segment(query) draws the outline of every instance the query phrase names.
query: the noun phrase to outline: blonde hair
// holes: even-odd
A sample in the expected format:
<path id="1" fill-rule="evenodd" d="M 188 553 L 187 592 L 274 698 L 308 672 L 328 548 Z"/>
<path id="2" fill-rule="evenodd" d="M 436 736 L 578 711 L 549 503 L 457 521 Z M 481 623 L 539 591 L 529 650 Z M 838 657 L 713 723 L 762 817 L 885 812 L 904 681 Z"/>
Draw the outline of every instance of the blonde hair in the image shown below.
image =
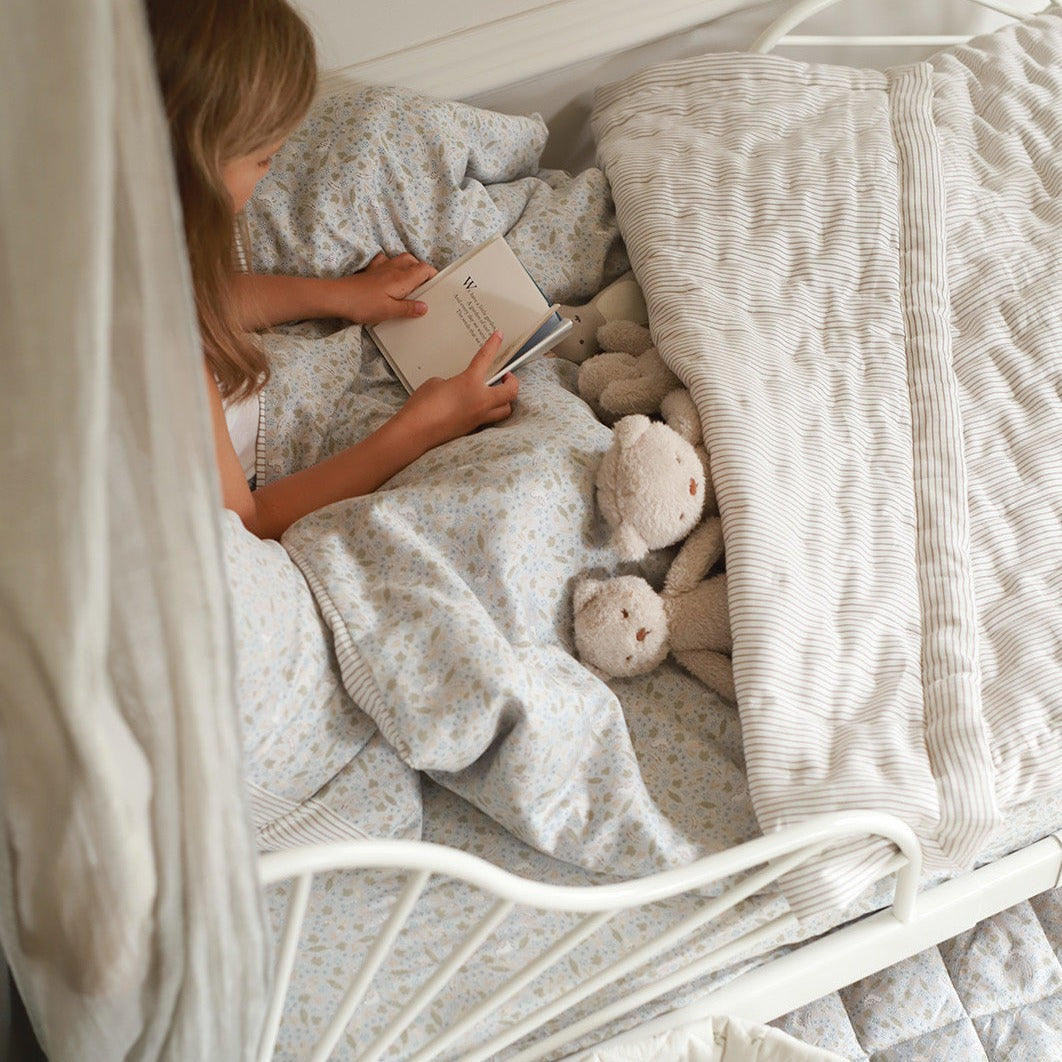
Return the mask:
<path id="1" fill-rule="evenodd" d="M 285 139 L 305 116 L 317 87 L 315 44 L 307 25 L 285 0 L 147 0 L 147 10 L 161 92 L 169 125 L 204 355 L 224 397 L 240 398 L 254 393 L 268 379 L 268 365 L 259 344 L 241 329 L 234 310 L 231 278 L 238 265 L 235 227 L 230 198 L 222 177 L 224 164 Z"/>

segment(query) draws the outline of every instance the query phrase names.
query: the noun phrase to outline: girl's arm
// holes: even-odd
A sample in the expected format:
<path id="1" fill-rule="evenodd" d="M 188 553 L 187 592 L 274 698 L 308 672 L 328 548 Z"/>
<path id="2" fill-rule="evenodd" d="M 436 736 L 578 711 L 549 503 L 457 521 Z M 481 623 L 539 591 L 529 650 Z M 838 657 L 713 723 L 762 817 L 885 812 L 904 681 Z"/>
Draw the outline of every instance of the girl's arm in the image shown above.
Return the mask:
<path id="1" fill-rule="evenodd" d="M 370 493 L 427 451 L 444 442 L 467 434 L 479 426 L 501 420 L 509 415 L 518 390 L 516 378 L 510 374 L 493 386 L 485 384 L 490 366 L 503 341 L 497 333 L 484 344 L 465 371 L 449 379 L 431 379 L 419 387 L 395 415 L 367 438 L 326 460 L 251 492 L 228 433 L 222 400 L 211 372 L 205 369 L 217 461 L 224 505 L 238 514 L 248 529 L 262 538 L 277 538 L 298 518 L 341 499 Z"/>
<path id="2" fill-rule="evenodd" d="M 239 317 L 245 329 L 251 331 L 286 322 L 314 318 L 343 318 L 363 324 L 375 324 L 394 317 L 422 315 L 427 309 L 423 304 L 406 298 L 410 293 L 436 273 L 434 268 L 409 254 L 389 258 L 380 252 L 360 273 L 337 279 L 236 273 L 233 278 L 233 288 Z"/>

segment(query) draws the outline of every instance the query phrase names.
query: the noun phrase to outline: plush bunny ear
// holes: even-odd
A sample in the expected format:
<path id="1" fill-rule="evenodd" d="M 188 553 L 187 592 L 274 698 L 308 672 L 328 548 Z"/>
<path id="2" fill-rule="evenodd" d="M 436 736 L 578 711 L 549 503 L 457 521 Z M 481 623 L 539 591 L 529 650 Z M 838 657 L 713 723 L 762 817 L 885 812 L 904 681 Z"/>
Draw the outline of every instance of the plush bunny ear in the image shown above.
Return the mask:
<path id="1" fill-rule="evenodd" d="M 645 325 L 648 321 L 648 314 L 643 295 L 632 270 L 622 275 L 596 295 L 592 302 L 606 320 L 612 321 L 625 320 Z"/>
<path id="2" fill-rule="evenodd" d="M 695 445 L 703 441 L 703 432 L 699 413 L 690 393 L 685 387 L 679 387 L 669 392 L 661 401 L 661 414 L 665 422 L 674 430 Z"/>
<path id="3" fill-rule="evenodd" d="M 653 345 L 651 334 L 648 328 L 631 320 L 615 320 L 610 320 L 598 327 L 596 335 L 601 349 L 609 351 L 622 351 L 636 356 L 642 354 Z"/>
<path id="4" fill-rule="evenodd" d="M 605 584 L 604 580 L 588 576 L 579 580 L 575 585 L 573 593 L 573 609 L 578 614 L 600 591 Z"/>
<path id="5" fill-rule="evenodd" d="M 613 428 L 613 445 L 628 446 L 633 444 L 649 427 L 652 422 L 643 414 L 631 414 L 617 421 Z"/>

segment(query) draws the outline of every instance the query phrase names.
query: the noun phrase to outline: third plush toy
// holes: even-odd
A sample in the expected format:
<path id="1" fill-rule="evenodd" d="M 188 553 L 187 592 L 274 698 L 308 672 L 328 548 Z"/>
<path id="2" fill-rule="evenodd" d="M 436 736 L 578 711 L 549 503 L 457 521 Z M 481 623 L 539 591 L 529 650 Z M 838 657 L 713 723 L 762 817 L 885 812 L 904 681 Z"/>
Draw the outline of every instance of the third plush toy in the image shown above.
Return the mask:
<path id="1" fill-rule="evenodd" d="M 643 578 L 626 574 L 608 579 L 587 578 L 578 583 L 574 591 L 575 647 L 584 663 L 603 677 L 628 677 L 643 674 L 658 666 L 670 651 L 678 663 L 727 700 L 736 699 L 729 653 L 732 645 L 725 573 L 709 574 L 723 555 L 722 527 L 718 518 L 709 518 L 691 532 L 672 564 L 659 595 Z"/>

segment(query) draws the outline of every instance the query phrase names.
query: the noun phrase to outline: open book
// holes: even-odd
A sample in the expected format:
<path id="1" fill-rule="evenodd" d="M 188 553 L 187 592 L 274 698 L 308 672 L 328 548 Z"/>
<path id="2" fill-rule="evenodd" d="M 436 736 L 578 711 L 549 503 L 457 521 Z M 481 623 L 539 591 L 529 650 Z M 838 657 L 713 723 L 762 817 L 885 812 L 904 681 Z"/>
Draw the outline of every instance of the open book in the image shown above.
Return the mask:
<path id="1" fill-rule="evenodd" d="M 559 315 L 557 306 L 551 306 L 503 237 L 499 235 L 471 250 L 407 296 L 428 304 L 428 313 L 420 317 L 392 319 L 370 328 L 369 333 L 409 393 L 430 377 L 449 377 L 461 372 L 496 329 L 504 333 L 503 345 L 487 376 L 490 384 L 537 354 L 546 351 L 571 329 L 573 323 Z"/>

